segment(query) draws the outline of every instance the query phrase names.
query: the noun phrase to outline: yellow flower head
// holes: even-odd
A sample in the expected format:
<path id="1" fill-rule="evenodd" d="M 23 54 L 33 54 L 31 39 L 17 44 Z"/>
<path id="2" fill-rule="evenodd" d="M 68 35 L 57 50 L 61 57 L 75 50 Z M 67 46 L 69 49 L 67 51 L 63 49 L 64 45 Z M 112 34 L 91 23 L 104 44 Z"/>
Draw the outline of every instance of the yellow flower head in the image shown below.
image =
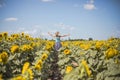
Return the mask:
<path id="1" fill-rule="evenodd" d="M 0 39 L 2 39 L 3 35 L 3 34 L 0 33 Z"/>
<path id="2" fill-rule="evenodd" d="M 25 35 L 23 31 L 21 34 L 23 37 Z"/>
<path id="3" fill-rule="evenodd" d="M 40 70 L 42 67 L 42 60 L 38 60 L 38 61 L 35 65 L 35 69 Z"/>
<path id="4" fill-rule="evenodd" d="M 5 31 L 3 34 L 4 37 L 7 37 L 8 35 L 7 31 L 6 33 Z"/>
<path id="5" fill-rule="evenodd" d="M 22 74 L 24 74 L 28 69 L 30 65 L 30 63 L 29 62 L 25 62 L 22 69 Z"/>
<path id="6" fill-rule="evenodd" d="M 112 57 L 113 57 L 118 54 L 118 50 L 117 50 L 113 48 L 109 48 L 105 53 L 107 59 L 111 58 Z"/>
<path id="7" fill-rule="evenodd" d="M 22 76 L 17 76 L 13 78 L 11 79 L 13 80 L 27 80 Z"/>
<path id="8" fill-rule="evenodd" d="M 47 60 L 45 59 L 49 56 L 45 53 L 44 52 L 41 59 L 42 61 Z"/>
<path id="9" fill-rule="evenodd" d="M 99 49 L 104 45 L 103 41 L 97 41 L 95 46 L 98 50 Z"/>
<path id="10" fill-rule="evenodd" d="M 30 36 L 29 35 L 25 35 L 26 39 L 29 40 Z"/>
<path id="11" fill-rule="evenodd" d="M 0 62 L 6 63 L 8 59 L 8 54 L 6 52 L 2 52 L 0 55 Z"/>
<path id="12" fill-rule="evenodd" d="M 21 46 L 21 50 L 24 51 L 31 51 L 33 48 L 29 45 L 25 44 Z"/>
<path id="13" fill-rule="evenodd" d="M 70 54 L 71 51 L 69 49 L 66 49 L 64 50 L 64 54 L 67 54 L 65 55 Z"/>
<path id="14" fill-rule="evenodd" d="M 37 64 L 41 66 L 42 66 L 42 60 L 38 60 Z"/>
<path id="15" fill-rule="evenodd" d="M 90 49 L 91 45 L 92 44 L 81 44 L 80 47 L 85 50 L 86 50 Z"/>
<path id="16" fill-rule="evenodd" d="M 31 42 L 31 46 L 34 47 L 36 46 L 35 42 Z"/>
<path id="17" fill-rule="evenodd" d="M 47 44 L 45 48 L 46 50 L 50 50 L 52 47 L 52 46 Z"/>
<path id="18" fill-rule="evenodd" d="M 67 66 L 66 69 L 66 73 L 70 73 L 72 71 L 73 67 L 71 66 Z"/>
<path id="19" fill-rule="evenodd" d="M 36 64 L 35 67 L 36 70 L 41 70 L 42 67 L 40 65 Z"/>
<path id="20" fill-rule="evenodd" d="M 33 71 L 30 69 L 26 70 L 28 71 L 30 80 L 33 80 L 34 76 Z"/>
<path id="21" fill-rule="evenodd" d="M 88 76 L 90 77 L 91 76 L 91 72 L 87 63 L 84 59 L 82 62 L 82 64 L 84 67 Z"/>
<path id="22" fill-rule="evenodd" d="M 19 46 L 17 45 L 13 45 L 11 48 L 11 53 L 14 53 L 19 51 Z"/>
<path id="23" fill-rule="evenodd" d="M 61 42 L 62 46 L 66 47 L 67 45 L 68 47 L 68 42 Z"/>
<path id="24" fill-rule="evenodd" d="M 13 41 L 13 38 L 12 37 L 8 37 L 7 41 L 8 40 L 9 41 Z"/>

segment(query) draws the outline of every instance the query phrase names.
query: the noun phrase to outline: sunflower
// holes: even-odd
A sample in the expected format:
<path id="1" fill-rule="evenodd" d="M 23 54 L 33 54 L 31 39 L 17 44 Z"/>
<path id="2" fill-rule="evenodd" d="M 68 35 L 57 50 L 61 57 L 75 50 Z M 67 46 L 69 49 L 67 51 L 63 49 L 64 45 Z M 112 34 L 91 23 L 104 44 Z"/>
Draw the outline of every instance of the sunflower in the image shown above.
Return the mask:
<path id="1" fill-rule="evenodd" d="M 72 71 L 73 67 L 71 66 L 67 66 L 66 69 L 66 73 L 70 73 Z"/>
<path id="2" fill-rule="evenodd" d="M 41 68 L 41 66 L 37 64 L 36 63 L 35 68 L 36 70 L 40 70 Z"/>
<path id="3" fill-rule="evenodd" d="M 26 80 L 24 77 L 19 75 L 20 76 L 17 76 L 11 79 L 14 80 Z"/>
<path id="4" fill-rule="evenodd" d="M 0 55 L 0 62 L 6 63 L 8 59 L 8 54 L 6 52 L 2 52 Z"/>
<path id="5" fill-rule="evenodd" d="M 32 46 L 25 44 L 21 46 L 21 50 L 24 51 L 31 51 L 33 49 Z"/>
<path id="6" fill-rule="evenodd" d="M 7 31 L 6 33 L 5 31 L 3 34 L 4 37 L 7 37 L 8 35 Z"/>
<path id="7" fill-rule="evenodd" d="M 30 65 L 30 63 L 29 62 L 25 62 L 22 69 L 22 73 L 23 75 L 26 71 L 26 69 L 27 71 Z"/>
<path id="8" fill-rule="evenodd" d="M 11 52 L 12 54 L 19 51 L 19 46 L 18 45 L 14 45 L 12 46 L 11 47 Z"/>
<path id="9" fill-rule="evenodd" d="M 44 52 L 41 58 L 42 61 L 47 60 L 45 59 L 49 56 L 45 53 Z"/>
<path id="10" fill-rule="evenodd" d="M 29 79 L 32 80 L 33 80 L 34 76 L 33 78 L 34 75 L 32 70 L 30 69 L 27 70 L 29 74 Z"/>
<path id="11" fill-rule="evenodd" d="M 52 47 L 52 46 L 47 44 L 45 48 L 46 50 L 50 50 Z"/>
<path id="12" fill-rule="evenodd" d="M 88 76 L 90 77 L 91 76 L 91 72 L 87 63 L 85 60 L 82 60 L 82 64 L 84 67 Z"/>
<path id="13" fill-rule="evenodd" d="M 97 41 L 95 45 L 96 49 L 100 49 L 104 44 L 104 42 L 102 41 Z"/>
<path id="14" fill-rule="evenodd" d="M 69 49 L 66 49 L 64 50 L 64 54 L 67 54 L 65 55 L 70 54 L 71 51 Z"/>
<path id="15" fill-rule="evenodd" d="M 34 47 L 36 46 L 35 42 L 31 42 L 30 44 L 33 48 Z"/>
<path id="16" fill-rule="evenodd" d="M 42 67 L 42 60 L 38 60 L 36 64 L 35 63 L 35 68 L 36 70 L 40 70 Z"/>
<path id="17" fill-rule="evenodd" d="M 0 39 L 2 39 L 3 35 L 3 34 L 0 33 Z"/>
<path id="18" fill-rule="evenodd" d="M 8 40 L 9 41 L 13 41 L 13 37 L 8 37 L 7 41 Z"/>
<path id="19" fill-rule="evenodd" d="M 25 35 L 23 31 L 21 34 L 23 37 Z"/>
<path id="20" fill-rule="evenodd" d="M 85 50 L 86 50 L 90 49 L 91 45 L 92 44 L 81 44 L 80 47 Z"/>
<path id="21" fill-rule="evenodd" d="M 105 53 L 107 59 L 108 59 L 118 54 L 118 50 L 117 50 L 113 48 L 109 48 Z"/>

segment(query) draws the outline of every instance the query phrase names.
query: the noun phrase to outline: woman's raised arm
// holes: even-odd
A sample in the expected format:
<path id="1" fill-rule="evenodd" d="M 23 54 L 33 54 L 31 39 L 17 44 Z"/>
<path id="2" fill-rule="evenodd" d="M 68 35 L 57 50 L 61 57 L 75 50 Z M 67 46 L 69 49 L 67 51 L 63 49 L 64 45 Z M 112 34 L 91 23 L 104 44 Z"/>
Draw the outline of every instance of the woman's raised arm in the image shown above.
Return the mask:
<path id="1" fill-rule="evenodd" d="M 48 33 L 49 35 L 53 37 L 56 37 L 54 35 L 49 32 Z"/>
<path id="2" fill-rule="evenodd" d="M 60 36 L 61 37 L 71 36 L 69 35 L 71 34 L 69 34 Z"/>

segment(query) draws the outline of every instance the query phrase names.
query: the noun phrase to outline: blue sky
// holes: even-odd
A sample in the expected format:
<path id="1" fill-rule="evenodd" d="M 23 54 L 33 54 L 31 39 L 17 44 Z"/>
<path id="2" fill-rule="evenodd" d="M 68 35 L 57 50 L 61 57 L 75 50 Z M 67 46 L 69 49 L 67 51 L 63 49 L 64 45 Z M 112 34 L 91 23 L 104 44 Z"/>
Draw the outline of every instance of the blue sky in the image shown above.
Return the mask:
<path id="1" fill-rule="evenodd" d="M 36 37 L 40 36 L 44 38 L 48 38 L 51 39 L 51 37 L 46 33 L 49 32 L 54 33 L 57 31 L 58 31 L 62 34 L 61 35 L 70 33 L 70 38 L 80 38 L 87 39 L 90 37 L 92 37 L 94 39 L 107 39 L 111 37 L 111 36 L 120 37 L 120 4 L 119 6 L 120 2 L 119 0 L 0 0 L 0 32 L 4 32 L 15 33 L 24 32 Z"/>

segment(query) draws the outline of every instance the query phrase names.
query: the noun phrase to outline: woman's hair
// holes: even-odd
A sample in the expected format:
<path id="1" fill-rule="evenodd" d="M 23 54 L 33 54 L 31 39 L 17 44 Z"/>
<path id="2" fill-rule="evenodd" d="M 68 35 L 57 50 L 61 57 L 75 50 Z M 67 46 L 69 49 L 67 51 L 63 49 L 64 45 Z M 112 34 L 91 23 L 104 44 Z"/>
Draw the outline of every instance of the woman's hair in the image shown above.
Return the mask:
<path id="1" fill-rule="evenodd" d="M 60 37 L 58 30 L 55 34 L 56 37 Z"/>

